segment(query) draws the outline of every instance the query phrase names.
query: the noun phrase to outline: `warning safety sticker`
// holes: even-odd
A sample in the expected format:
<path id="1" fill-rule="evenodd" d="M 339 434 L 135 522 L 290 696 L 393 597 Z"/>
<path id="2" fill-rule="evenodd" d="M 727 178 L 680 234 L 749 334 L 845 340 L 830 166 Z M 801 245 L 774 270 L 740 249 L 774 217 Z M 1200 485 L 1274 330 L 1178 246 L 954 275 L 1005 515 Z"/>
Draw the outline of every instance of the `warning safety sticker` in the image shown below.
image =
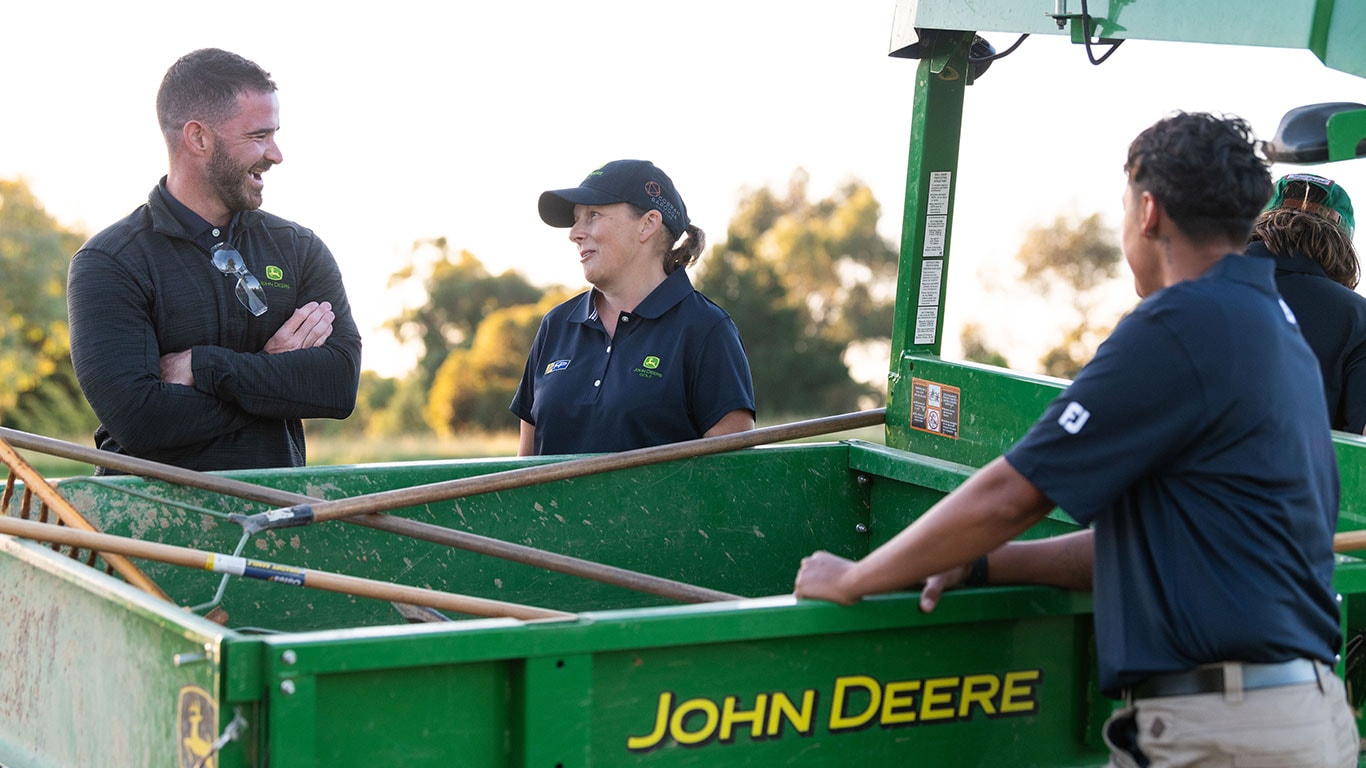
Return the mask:
<path id="1" fill-rule="evenodd" d="M 910 426 L 914 429 L 957 439 L 959 438 L 960 400 L 960 389 L 918 378 L 912 378 Z"/>

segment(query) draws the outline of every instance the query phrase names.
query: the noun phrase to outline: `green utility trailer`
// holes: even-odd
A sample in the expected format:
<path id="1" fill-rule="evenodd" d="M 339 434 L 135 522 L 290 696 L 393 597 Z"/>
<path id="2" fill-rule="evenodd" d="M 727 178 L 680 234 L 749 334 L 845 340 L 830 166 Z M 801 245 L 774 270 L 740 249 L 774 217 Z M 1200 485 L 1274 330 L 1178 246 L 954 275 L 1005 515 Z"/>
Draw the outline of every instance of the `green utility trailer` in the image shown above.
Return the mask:
<path id="1" fill-rule="evenodd" d="M 633 464 L 590 474 L 554 475 L 574 458 L 467 460 L 165 476 L 71 479 L 57 484 L 61 496 L 106 534 L 210 553 L 258 580 L 140 558 L 135 563 L 171 600 L 150 595 L 80 551 L 0 535 L 0 766 L 7 768 L 510 766 L 1094 766 L 1107 760 L 1098 729 L 1115 705 L 1098 694 L 1089 595 L 1031 586 L 951 592 L 932 615 L 921 614 L 915 594 L 887 595 L 844 607 L 789 596 L 800 558 L 819 548 L 857 559 L 881 544 L 1019 438 L 1062 386 L 1055 380 L 940 358 L 940 343 L 964 93 L 985 50 L 975 32 L 1064 34 L 1085 46 L 1094 37 L 1309 47 L 1331 67 L 1366 77 L 1366 6 L 1341 0 L 1258 3 L 1256 24 L 1222 0 L 1096 0 L 1069 13 L 1064 0 L 902 1 L 895 12 L 892 53 L 905 58 L 915 100 L 884 439 L 775 444 Z M 330 573 L 546 610 L 545 618 L 481 617 L 450 612 L 416 624 L 399 600 L 307 588 L 313 573 Z M 384 526 L 371 516 L 250 532 L 228 515 L 257 515 L 305 499 L 405 498 L 404 489 L 471 487 L 502 477 L 537 479 L 387 507 Z M 1347 642 L 1339 667 L 1358 706 L 1366 694 L 1355 646 L 1366 627 L 1366 563 L 1344 555 L 1336 572 Z M 1343 532 L 1366 528 L 1366 440 L 1338 434 Z M 1330 119 L 1317 161 L 1352 157 L 1366 133 L 1360 111 Z M 734 597 L 704 602 L 641 588 L 622 575 L 636 574 Z M 534 550 L 597 565 L 612 578 L 588 578 L 552 558 L 549 568 L 522 556 Z M 15 518 L 44 514 L 13 481 L 0 510 Z M 1057 510 L 1025 535 L 1040 538 L 1076 529 L 1073 521 Z M 402 536 L 391 529 L 411 524 L 428 535 Z M 501 543 L 517 557 L 489 555 Z"/>

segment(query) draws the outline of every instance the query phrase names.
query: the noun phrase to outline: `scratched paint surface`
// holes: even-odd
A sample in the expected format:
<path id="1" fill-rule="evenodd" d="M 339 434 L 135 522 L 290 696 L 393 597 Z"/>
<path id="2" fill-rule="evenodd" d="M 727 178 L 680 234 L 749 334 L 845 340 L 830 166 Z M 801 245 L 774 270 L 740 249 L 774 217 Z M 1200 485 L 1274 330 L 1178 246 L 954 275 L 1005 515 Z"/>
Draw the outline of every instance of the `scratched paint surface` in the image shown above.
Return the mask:
<path id="1" fill-rule="evenodd" d="M 201 634 L 173 624 L 167 618 L 181 619 L 174 607 L 148 608 L 153 602 L 125 585 L 103 578 L 104 588 L 92 592 L 78 581 L 60 573 L 71 565 L 33 544 L 0 538 L 0 712 L 0 764 L 76 766 L 91 768 L 125 768 L 129 766 L 173 766 L 178 718 L 175 693 L 184 685 L 195 685 L 212 692 L 218 689 L 217 663 L 208 659 L 178 667 L 172 661 L 177 654 L 203 654 L 205 642 L 216 647 L 218 628 L 196 620 Z"/>
<path id="2" fill-rule="evenodd" d="M 390 511 L 406 518 L 702 586 L 754 596 L 789 592 L 799 553 L 821 547 L 857 550 L 867 538 L 856 527 L 867 519 L 866 493 L 851 480 L 843 445 L 830 445 L 820 449 L 772 448 L 704 458 Z M 255 534 L 246 543 L 241 556 L 377 580 L 570 611 L 669 604 L 667 599 L 539 568 L 337 521 Z M 81 483 L 62 488 L 72 503 L 107 533 L 230 554 L 243 536 L 240 528 L 228 521 L 171 504 L 177 502 L 220 512 L 260 512 L 269 506 L 134 478 L 120 478 L 116 488 Z M 238 578 L 228 583 L 221 602 L 232 626 L 291 631 L 402 623 L 402 617 L 386 602 Z M 325 468 L 249 473 L 254 481 L 320 498 L 341 498 L 497 471 L 508 463 L 440 462 L 424 465 Z M 185 607 L 211 602 L 222 577 L 176 566 L 146 563 L 143 568 Z M 124 486 L 165 500 L 161 503 L 122 492 Z"/>

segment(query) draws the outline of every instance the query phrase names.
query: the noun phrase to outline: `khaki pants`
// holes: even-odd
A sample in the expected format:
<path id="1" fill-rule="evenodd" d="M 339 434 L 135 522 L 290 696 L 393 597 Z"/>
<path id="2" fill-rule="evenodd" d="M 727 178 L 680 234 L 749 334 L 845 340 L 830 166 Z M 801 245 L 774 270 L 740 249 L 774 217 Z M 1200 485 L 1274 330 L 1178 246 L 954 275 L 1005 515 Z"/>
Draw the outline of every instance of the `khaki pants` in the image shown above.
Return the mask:
<path id="1" fill-rule="evenodd" d="M 1110 767 L 1121 768 L 1357 768 L 1360 738 L 1342 681 L 1325 668 L 1317 682 L 1251 690 L 1230 690 L 1220 693 L 1140 699 L 1115 712 L 1104 727 L 1104 737 L 1111 750 Z"/>

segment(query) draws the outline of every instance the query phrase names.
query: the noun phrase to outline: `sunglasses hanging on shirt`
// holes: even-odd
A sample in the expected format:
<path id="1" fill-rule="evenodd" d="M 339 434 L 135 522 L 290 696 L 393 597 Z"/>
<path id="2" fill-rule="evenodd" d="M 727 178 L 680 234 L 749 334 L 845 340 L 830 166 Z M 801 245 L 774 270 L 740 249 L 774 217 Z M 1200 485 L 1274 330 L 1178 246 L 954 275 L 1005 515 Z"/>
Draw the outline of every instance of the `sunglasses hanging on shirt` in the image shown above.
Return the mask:
<path id="1" fill-rule="evenodd" d="M 243 306 L 255 316 L 260 316 L 268 310 L 263 287 L 260 282 L 246 267 L 242 255 L 226 243 L 220 243 L 212 247 L 212 264 L 225 275 L 236 275 L 238 279 L 235 288 L 236 297 Z"/>

